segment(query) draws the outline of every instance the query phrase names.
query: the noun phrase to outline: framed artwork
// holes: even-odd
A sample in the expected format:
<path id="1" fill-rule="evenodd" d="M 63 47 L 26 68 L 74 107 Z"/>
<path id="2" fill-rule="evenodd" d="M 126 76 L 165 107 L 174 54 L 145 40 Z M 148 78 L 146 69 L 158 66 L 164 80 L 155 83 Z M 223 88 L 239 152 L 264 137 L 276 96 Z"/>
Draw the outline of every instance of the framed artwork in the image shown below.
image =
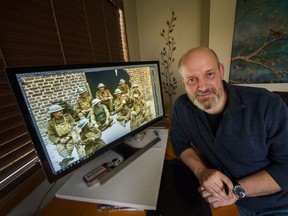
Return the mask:
<path id="1" fill-rule="evenodd" d="M 252 83 L 288 83 L 288 0 L 237 0 L 233 42 L 232 47 L 231 61 L 229 81 L 231 83 L 247 84 Z"/>

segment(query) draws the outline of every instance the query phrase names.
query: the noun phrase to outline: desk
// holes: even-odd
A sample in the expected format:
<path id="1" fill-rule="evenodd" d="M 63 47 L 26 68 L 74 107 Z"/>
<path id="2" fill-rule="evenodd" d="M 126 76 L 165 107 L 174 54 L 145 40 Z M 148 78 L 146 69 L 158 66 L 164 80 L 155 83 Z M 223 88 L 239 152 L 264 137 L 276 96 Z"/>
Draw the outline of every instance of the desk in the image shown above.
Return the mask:
<path id="1" fill-rule="evenodd" d="M 97 210 L 96 204 L 92 203 L 53 198 L 48 205 L 37 215 L 42 216 L 59 215 L 64 216 L 68 216 L 72 215 L 79 216 L 89 216 L 93 215 L 98 216 L 142 216 L 149 215 L 154 216 L 153 212 L 149 211 L 101 211 Z M 161 183 L 158 204 L 156 209 L 163 212 L 163 216 L 168 216 L 187 215 L 185 209 L 180 210 L 176 212 L 170 211 L 168 215 L 163 206 L 170 205 L 170 201 L 166 199 L 161 199 L 164 197 L 168 198 L 168 193 L 174 193 L 172 187 L 171 190 L 166 190 L 168 185 L 171 184 L 171 180 L 170 176 L 171 172 L 173 173 L 176 169 L 168 171 L 168 175 L 166 170 L 169 169 L 169 163 L 165 162 L 163 174 L 164 173 Z M 190 206 L 196 207 L 196 211 L 200 212 L 204 216 L 211 216 L 211 212 L 213 216 L 238 216 L 236 208 L 234 205 L 222 208 L 212 208 L 210 212 L 210 207 L 203 201 L 196 190 L 194 198 L 197 200 L 198 204 Z M 174 153 L 169 138 L 167 143 L 165 159 L 170 160 L 177 159 Z M 170 167 L 178 166 L 176 161 L 174 165 L 172 164 L 175 162 L 171 162 Z M 189 215 L 201 216 L 197 214 L 189 214 Z M 193 191 L 197 186 L 192 188 Z M 190 212 L 194 210 L 190 208 Z M 197 184 L 194 178 L 195 185 Z M 164 181 L 163 178 L 167 178 Z M 163 186 L 161 185 L 166 184 Z M 173 207 L 173 205 L 170 206 Z"/>

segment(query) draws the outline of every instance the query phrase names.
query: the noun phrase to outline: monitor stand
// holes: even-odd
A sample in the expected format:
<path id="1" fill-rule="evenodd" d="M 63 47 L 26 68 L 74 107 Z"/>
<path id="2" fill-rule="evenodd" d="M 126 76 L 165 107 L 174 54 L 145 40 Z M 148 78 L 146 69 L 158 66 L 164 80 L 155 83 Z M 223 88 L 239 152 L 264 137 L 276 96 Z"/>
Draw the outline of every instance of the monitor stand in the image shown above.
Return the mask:
<path id="1" fill-rule="evenodd" d="M 155 134 L 151 136 L 151 134 L 144 131 L 139 135 L 142 137 L 140 141 L 138 133 L 136 136 L 132 137 L 128 140 L 114 148 L 113 147 L 113 151 L 122 156 L 124 160 L 110 172 L 107 173 L 99 178 L 98 181 L 102 184 L 106 182 L 108 180 L 114 175 L 119 172 L 129 164 L 132 162 L 142 154 L 145 152 L 161 140 L 160 137 Z"/>

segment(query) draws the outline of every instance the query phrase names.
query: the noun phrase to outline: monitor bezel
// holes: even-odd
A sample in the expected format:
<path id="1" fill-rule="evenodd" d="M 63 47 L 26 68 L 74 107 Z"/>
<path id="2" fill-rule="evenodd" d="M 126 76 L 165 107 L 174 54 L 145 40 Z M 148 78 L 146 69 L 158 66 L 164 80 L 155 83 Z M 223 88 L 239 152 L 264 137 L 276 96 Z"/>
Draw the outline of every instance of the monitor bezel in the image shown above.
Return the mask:
<path id="1" fill-rule="evenodd" d="M 133 62 L 120 62 L 98 63 L 81 64 L 59 65 L 32 66 L 18 67 L 6 67 L 5 69 L 9 82 L 13 94 L 23 118 L 27 129 L 31 138 L 33 144 L 38 156 L 43 169 L 46 175 L 47 179 L 50 183 L 54 182 L 70 173 L 79 168 L 90 161 L 95 159 L 107 151 L 112 150 L 123 143 L 127 138 L 131 137 L 140 132 L 164 118 L 164 109 L 163 94 L 159 61 L 135 61 Z M 163 111 L 162 115 L 155 118 L 136 129 L 126 134 L 115 140 L 109 144 L 98 150 L 93 156 L 81 161 L 81 163 L 75 164 L 72 166 L 67 168 L 60 173 L 54 174 L 50 165 L 48 156 L 43 148 L 41 143 L 43 139 L 38 136 L 38 128 L 33 121 L 24 97 L 22 93 L 21 87 L 18 82 L 17 77 L 18 74 L 39 72 L 75 69 L 88 68 L 95 68 L 116 67 L 135 66 L 153 65 L 157 66 L 157 70 L 159 79 L 160 90 L 162 111 Z"/>

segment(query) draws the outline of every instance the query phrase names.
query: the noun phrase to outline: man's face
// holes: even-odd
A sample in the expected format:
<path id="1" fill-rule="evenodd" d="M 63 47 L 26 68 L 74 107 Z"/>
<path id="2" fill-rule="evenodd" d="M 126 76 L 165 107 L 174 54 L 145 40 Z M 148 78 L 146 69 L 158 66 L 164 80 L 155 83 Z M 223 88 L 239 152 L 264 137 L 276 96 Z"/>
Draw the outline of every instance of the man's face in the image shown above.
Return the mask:
<path id="1" fill-rule="evenodd" d="M 100 92 L 104 92 L 105 88 L 103 87 L 101 87 L 99 88 Z"/>
<path id="2" fill-rule="evenodd" d="M 63 110 L 62 110 L 52 113 L 55 118 L 61 118 L 63 115 Z"/>
<path id="3" fill-rule="evenodd" d="M 222 64 L 219 64 L 213 54 L 207 51 L 202 50 L 190 54 L 183 62 L 181 69 L 181 76 L 182 76 L 180 80 L 186 91 L 188 96 L 192 103 L 200 109 L 209 112 L 209 110 L 219 109 L 219 107 L 223 107 L 223 103 L 225 103 L 223 99 L 224 95 L 223 94 L 224 90 L 222 81 L 224 74 L 224 69 Z"/>
<path id="4" fill-rule="evenodd" d="M 81 99 L 82 98 L 85 98 L 87 96 L 87 92 L 84 92 L 80 94 Z"/>

